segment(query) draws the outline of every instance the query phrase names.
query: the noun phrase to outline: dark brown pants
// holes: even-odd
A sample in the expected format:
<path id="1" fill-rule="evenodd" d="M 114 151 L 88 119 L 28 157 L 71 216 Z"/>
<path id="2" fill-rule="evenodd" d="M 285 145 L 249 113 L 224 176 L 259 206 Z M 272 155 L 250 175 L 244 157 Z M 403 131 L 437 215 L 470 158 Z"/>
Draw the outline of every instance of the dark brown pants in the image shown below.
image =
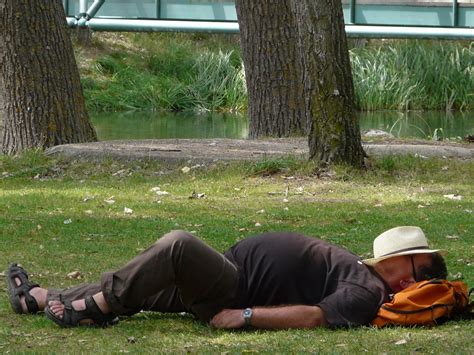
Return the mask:
<path id="1" fill-rule="evenodd" d="M 102 291 L 108 304 L 113 312 L 118 315 L 130 315 L 143 310 L 163 312 L 191 312 L 204 321 L 208 321 L 222 309 L 232 305 L 238 285 L 238 273 L 236 267 L 220 253 L 216 251 L 190 233 L 182 231 L 172 231 L 161 238 L 153 245 L 115 272 L 107 272 L 102 275 L 100 283 L 83 285 L 63 290 L 48 289 L 48 299 L 57 299 L 73 301 Z"/>

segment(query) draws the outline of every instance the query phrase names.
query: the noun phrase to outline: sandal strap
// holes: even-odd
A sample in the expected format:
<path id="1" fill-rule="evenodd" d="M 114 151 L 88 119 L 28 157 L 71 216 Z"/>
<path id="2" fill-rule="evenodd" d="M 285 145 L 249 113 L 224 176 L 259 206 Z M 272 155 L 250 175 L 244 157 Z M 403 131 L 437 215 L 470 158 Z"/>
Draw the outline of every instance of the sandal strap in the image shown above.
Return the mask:
<path id="1" fill-rule="evenodd" d="M 9 273 L 8 275 L 14 288 L 13 288 L 12 292 L 12 296 L 18 297 L 25 296 L 25 302 L 27 307 L 28 313 L 35 313 L 39 312 L 39 307 L 36 299 L 28 292 L 32 289 L 36 287 L 40 287 L 39 284 L 33 283 L 29 281 L 27 272 L 20 266 L 16 264 L 12 264 L 9 269 Z M 17 285 L 15 280 L 17 277 L 20 281 L 20 285 Z"/>
<path id="2" fill-rule="evenodd" d="M 98 306 L 93 297 L 88 295 L 85 299 L 86 309 L 87 312 L 90 317 L 90 319 L 93 319 L 95 323 L 99 325 L 103 325 L 108 323 L 117 317 L 112 313 L 104 314 Z"/>
<path id="3" fill-rule="evenodd" d="M 78 326 L 82 320 L 86 319 L 90 319 L 95 323 L 93 325 L 104 326 L 113 321 L 117 317 L 111 313 L 109 314 L 104 314 L 97 305 L 95 301 L 92 296 L 85 297 L 85 302 L 86 308 L 80 311 L 73 309 L 71 301 L 63 301 L 64 308 L 64 312 L 62 322 L 63 323 L 69 326 Z"/>

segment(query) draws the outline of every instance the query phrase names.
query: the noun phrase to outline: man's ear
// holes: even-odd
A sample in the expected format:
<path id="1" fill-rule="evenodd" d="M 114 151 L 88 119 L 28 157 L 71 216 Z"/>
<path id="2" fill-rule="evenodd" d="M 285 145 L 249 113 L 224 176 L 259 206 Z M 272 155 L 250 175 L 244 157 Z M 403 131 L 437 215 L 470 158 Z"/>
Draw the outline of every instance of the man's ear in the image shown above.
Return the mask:
<path id="1" fill-rule="evenodd" d="M 408 279 L 404 279 L 400 280 L 400 283 L 399 283 L 402 289 L 404 289 L 412 285 L 417 282 L 412 278 Z"/>

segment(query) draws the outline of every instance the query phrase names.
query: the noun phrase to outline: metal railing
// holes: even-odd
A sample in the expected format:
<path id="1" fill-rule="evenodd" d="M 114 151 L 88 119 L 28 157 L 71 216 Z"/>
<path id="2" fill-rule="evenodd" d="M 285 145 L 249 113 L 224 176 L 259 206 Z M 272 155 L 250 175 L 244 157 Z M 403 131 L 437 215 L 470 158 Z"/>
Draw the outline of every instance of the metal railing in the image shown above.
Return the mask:
<path id="1" fill-rule="evenodd" d="M 233 4 L 229 1 L 199 3 L 173 0 L 96 0 L 92 1 L 82 0 L 62 0 L 67 14 L 78 9 L 78 14 L 67 18 L 69 27 L 87 27 L 97 31 L 130 31 L 134 32 L 171 31 L 238 33 L 239 29 Z M 394 0 L 388 2 L 364 0 L 345 0 L 344 4 L 346 27 L 346 34 L 351 37 L 413 38 L 474 39 L 474 4 L 462 4 L 462 25 L 460 20 L 461 12 L 458 0 L 449 0 L 453 2 L 416 4 L 401 0 L 398 5 Z M 110 16 L 111 5 L 115 1 L 120 1 L 123 7 L 123 16 Z M 133 19 L 127 16 L 125 5 L 132 8 L 141 8 Z M 417 15 L 418 13 L 426 15 L 431 18 L 438 18 L 437 24 L 421 23 L 427 16 Z M 396 12 L 401 20 L 397 23 L 390 22 Z M 113 7 L 113 13 L 117 13 L 117 2 Z M 196 9 L 200 9 L 205 12 L 196 15 Z M 408 11 L 412 11 L 411 16 L 403 16 Z M 219 22 L 217 12 L 221 14 L 220 18 L 225 18 Z M 207 18 L 211 12 L 213 18 Z M 377 20 L 369 22 L 375 16 Z M 448 24 L 446 18 L 452 18 Z M 110 5 L 106 10 L 104 4 Z M 384 16 L 373 15 L 378 14 L 384 14 Z M 175 18 L 179 16 L 184 18 Z"/>

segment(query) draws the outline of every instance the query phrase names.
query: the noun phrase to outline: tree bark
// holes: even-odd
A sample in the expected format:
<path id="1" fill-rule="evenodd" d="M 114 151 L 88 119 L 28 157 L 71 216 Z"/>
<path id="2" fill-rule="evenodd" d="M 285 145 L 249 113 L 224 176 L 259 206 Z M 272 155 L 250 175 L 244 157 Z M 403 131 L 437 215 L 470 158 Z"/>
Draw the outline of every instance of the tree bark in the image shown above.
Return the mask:
<path id="1" fill-rule="evenodd" d="M 312 123 L 309 138 L 310 159 L 324 163 L 330 163 L 334 161 L 343 162 L 360 167 L 364 165 L 365 153 L 362 149 L 359 124 L 355 109 L 355 98 L 341 3 L 340 0 L 291 0 L 291 7 L 297 19 L 296 26 L 298 33 L 298 48 L 303 61 L 304 75 L 305 112 Z"/>
<path id="2" fill-rule="evenodd" d="M 264 136 L 285 136 L 306 134 L 308 130 L 308 124 L 303 109 L 303 84 L 300 59 L 296 48 L 297 42 L 295 27 L 295 20 L 287 1 L 270 1 L 236 0 L 236 7 L 240 30 L 242 52 L 245 68 L 248 96 L 249 136 L 253 138 Z"/>
<path id="3" fill-rule="evenodd" d="M 4 111 L 4 87 L 1 75 L 0 76 L 0 147 L 2 147 L 3 141 L 3 130 L 4 125 L 3 121 Z M 2 48 L 0 45 L 0 50 L 1 52 Z"/>
<path id="4" fill-rule="evenodd" d="M 65 20 L 65 15 L 61 0 L 0 0 L 0 74 L 4 83 L 4 126 L 2 150 L 7 154 L 13 154 L 30 148 L 44 148 L 60 144 L 92 141 L 96 141 L 96 134 L 89 120 L 85 105 L 79 74 Z"/>

